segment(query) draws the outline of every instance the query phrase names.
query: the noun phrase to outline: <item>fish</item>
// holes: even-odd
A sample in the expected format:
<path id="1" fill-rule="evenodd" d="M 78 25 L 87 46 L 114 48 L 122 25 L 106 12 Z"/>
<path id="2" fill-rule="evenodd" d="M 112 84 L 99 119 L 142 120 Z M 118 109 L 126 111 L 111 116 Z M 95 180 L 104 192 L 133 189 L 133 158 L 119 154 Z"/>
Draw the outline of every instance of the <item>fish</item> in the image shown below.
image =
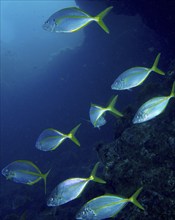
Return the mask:
<path id="1" fill-rule="evenodd" d="M 47 177 L 50 172 L 50 169 L 47 173 L 43 174 L 42 174 L 40 170 L 33 162 L 26 160 L 16 160 L 8 165 L 4 168 L 2 170 L 2 175 L 4 175 L 5 176 L 7 180 L 11 180 L 17 183 L 27 184 L 28 185 L 32 185 L 36 183 L 42 179 L 44 180 L 45 192 L 46 195 L 46 181 Z"/>
<path id="2" fill-rule="evenodd" d="M 114 90 L 128 90 L 134 87 L 136 87 L 142 84 L 146 79 L 152 71 L 153 71 L 161 75 L 165 75 L 165 73 L 157 67 L 160 57 L 161 54 L 159 53 L 156 58 L 152 67 L 151 68 L 141 67 L 134 67 L 129 69 L 125 71 L 117 77 L 117 78 L 111 86 L 111 89 Z"/>
<path id="3" fill-rule="evenodd" d="M 111 195 L 103 195 L 95 198 L 87 202 L 80 210 L 76 215 L 76 219 L 91 220 L 98 220 L 110 218 L 114 217 L 130 202 L 137 206 L 139 208 L 143 210 L 144 210 L 143 206 L 137 201 L 137 198 L 140 193 L 142 189 L 142 187 L 141 187 L 129 198 L 123 198 L 115 195 L 109 194 Z"/>
<path id="4" fill-rule="evenodd" d="M 90 110 L 89 112 L 90 120 L 94 127 L 100 128 L 102 126 L 106 124 L 105 113 L 108 111 L 116 116 L 123 117 L 123 114 L 119 112 L 119 111 L 115 109 L 115 106 L 118 96 L 115 96 L 111 101 L 107 107 L 104 107 L 98 106 L 95 104 L 91 104 Z"/>
<path id="5" fill-rule="evenodd" d="M 133 124 L 145 122 L 150 120 L 154 118 L 163 112 L 166 108 L 168 104 L 170 99 L 175 97 L 175 81 L 174 81 L 171 92 L 172 93 L 168 96 L 155 97 L 151 99 L 146 102 L 139 108 L 134 117 L 132 121 L 133 123 Z"/>
<path id="6" fill-rule="evenodd" d="M 111 10 L 113 7 L 114 6 L 110 6 L 96 16 L 95 17 L 90 15 L 84 11 L 79 8 L 75 7 L 71 7 L 62 9 L 58 11 L 49 17 L 47 21 L 42 25 L 43 29 L 50 32 L 61 33 L 70 33 L 75 32 L 83 28 L 93 21 L 97 22 L 102 29 L 107 33 L 109 33 L 109 30 L 105 24 L 104 25 L 103 19 Z"/>
<path id="7" fill-rule="evenodd" d="M 96 163 L 93 169 L 89 178 L 71 178 L 64 181 L 57 185 L 55 189 L 52 192 L 47 201 L 47 206 L 59 206 L 63 204 L 67 203 L 75 199 L 80 196 L 89 182 L 92 181 L 99 183 L 105 184 L 106 182 L 100 178 L 96 177 L 96 172 L 99 165 L 99 161 L 98 163 Z"/>
<path id="8" fill-rule="evenodd" d="M 52 151 L 54 150 L 63 143 L 66 139 L 70 139 L 71 140 L 78 146 L 80 146 L 80 144 L 76 137 L 75 138 L 75 133 L 76 133 L 81 124 L 79 124 L 71 130 L 69 134 L 64 134 L 59 131 L 52 128 L 47 129 L 42 132 L 39 136 L 36 142 L 36 148 L 43 151 Z"/>

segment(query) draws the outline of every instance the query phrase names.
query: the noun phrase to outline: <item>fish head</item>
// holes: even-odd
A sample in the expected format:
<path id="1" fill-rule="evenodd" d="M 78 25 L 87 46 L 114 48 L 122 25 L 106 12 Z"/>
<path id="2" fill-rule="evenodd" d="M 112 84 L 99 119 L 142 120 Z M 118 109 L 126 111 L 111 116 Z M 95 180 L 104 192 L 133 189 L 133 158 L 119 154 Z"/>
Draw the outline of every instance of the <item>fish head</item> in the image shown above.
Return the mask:
<path id="1" fill-rule="evenodd" d="M 14 175 L 15 177 L 15 172 L 11 170 L 10 171 L 7 167 L 2 170 L 2 175 L 4 175 L 8 181 L 8 179 L 13 179 Z"/>
<path id="2" fill-rule="evenodd" d="M 42 26 L 44 30 L 51 32 L 54 32 L 56 25 L 55 19 L 48 19 Z"/>
<path id="3" fill-rule="evenodd" d="M 142 115 L 138 114 L 136 114 L 133 119 L 133 121 L 132 119 L 133 124 L 141 123 L 143 119 L 142 120 Z"/>
<path id="4" fill-rule="evenodd" d="M 61 197 L 60 199 L 57 195 L 56 197 L 55 194 L 51 194 L 47 201 L 47 206 L 58 206 L 59 204 L 59 200 L 61 203 Z"/>
<path id="5" fill-rule="evenodd" d="M 111 86 L 111 89 L 114 90 L 123 90 L 125 87 L 125 80 L 123 79 L 117 78 Z"/>
<path id="6" fill-rule="evenodd" d="M 55 201 L 53 196 L 50 196 L 48 200 L 47 201 L 47 206 L 55 206 Z"/>
<path id="7" fill-rule="evenodd" d="M 89 220 L 94 220 L 98 219 L 96 216 L 95 212 L 89 207 L 87 206 L 88 207 L 84 207 L 77 213 L 76 218 L 77 219 L 81 219 L 84 220 L 82 219 L 86 220 L 84 219 Z"/>
<path id="8" fill-rule="evenodd" d="M 138 111 L 134 117 L 132 121 L 133 123 L 134 124 L 141 123 L 145 121 L 149 120 L 148 115 L 146 111 L 139 111 L 138 109 Z"/>

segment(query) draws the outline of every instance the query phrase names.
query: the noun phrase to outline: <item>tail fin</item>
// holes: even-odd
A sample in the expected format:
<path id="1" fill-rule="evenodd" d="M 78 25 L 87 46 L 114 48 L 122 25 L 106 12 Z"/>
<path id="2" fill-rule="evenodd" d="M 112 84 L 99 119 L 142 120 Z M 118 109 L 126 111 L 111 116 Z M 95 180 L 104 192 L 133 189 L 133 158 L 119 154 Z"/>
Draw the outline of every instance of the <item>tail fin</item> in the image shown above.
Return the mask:
<path id="1" fill-rule="evenodd" d="M 116 116 L 123 117 L 123 114 L 118 111 L 115 107 L 116 102 L 118 97 L 118 95 L 116 95 L 111 101 L 107 108 L 110 112 Z"/>
<path id="2" fill-rule="evenodd" d="M 172 90 L 170 96 L 171 97 L 175 97 L 175 80 L 173 83 Z"/>
<path id="3" fill-rule="evenodd" d="M 143 187 L 139 188 L 129 199 L 130 203 L 131 202 L 139 208 L 143 210 L 144 210 L 143 206 L 137 201 L 137 198 L 141 191 L 142 191 Z"/>
<path id="4" fill-rule="evenodd" d="M 80 126 L 82 124 L 77 125 L 75 128 L 72 129 L 68 135 L 69 138 L 78 146 L 80 146 L 80 144 L 78 140 L 75 136 L 75 134 Z"/>
<path id="5" fill-rule="evenodd" d="M 90 178 L 91 179 L 95 182 L 104 184 L 107 182 L 102 179 L 97 177 L 96 178 L 97 167 L 98 169 L 99 163 L 100 162 L 97 162 L 94 167 L 91 173 Z"/>
<path id="6" fill-rule="evenodd" d="M 44 180 L 45 192 L 46 195 L 46 181 L 47 177 L 51 170 L 51 168 L 46 174 L 42 174 L 42 176 Z"/>
<path id="7" fill-rule="evenodd" d="M 157 73 L 161 75 L 165 75 L 165 73 L 157 67 L 158 65 L 158 64 L 160 57 L 161 53 L 159 53 L 156 58 L 152 67 L 151 70 L 156 72 Z"/>
<path id="8" fill-rule="evenodd" d="M 103 18 L 110 12 L 108 11 L 112 11 L 110 10 L 114 7 L 112 6 L 105 9 L 105 10 L 100 13 L 95 17 L 97 22 L 103 30 L 107 33 L 109 33 L 109 30 L 105 24 L 104 25 Z"/>

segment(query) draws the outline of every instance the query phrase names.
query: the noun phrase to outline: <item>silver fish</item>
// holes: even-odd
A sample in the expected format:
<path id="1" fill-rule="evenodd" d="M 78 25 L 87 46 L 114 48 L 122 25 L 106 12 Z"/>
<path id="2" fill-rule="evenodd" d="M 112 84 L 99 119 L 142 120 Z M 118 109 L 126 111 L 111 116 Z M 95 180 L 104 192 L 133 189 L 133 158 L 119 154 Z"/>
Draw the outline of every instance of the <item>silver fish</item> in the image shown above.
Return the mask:
<path id="1" fill-rule="evenodd" d="M 45 194 L 46 192 L 46 179 L 50 171 L 50 169 L 46 174 L 42 174 L 38 167 L 32 162 L 31 161 L 23 160 L 18 160 L 11 163 L 4 168 L 3 167 L 2 173 L 6 178 L 11 180 L 17 183 L 27 184 L 28 185 L 32 185 L 36 183 L 42 179 L 44 180 L 45 188 Z"/>
<path id="2" fill-rule="evenodd" d="M 149 75 L 152 71 L 153 71 L 161 75 L 165 75 L 165 73 L 159 69 L 157 67 L 160 57 L 160 53 L 159 53 L 156 58 L 152 67 L 151 68 L 141 67 L 137 67 L 131 68 L 127 70 L 118 76 L 117 78 L 111 86 L 111 89 L 116 90 L 123 90 L 130 89 L 137 86 L 141 85 Z"/>
<path id="3" fill-rule="evenodd" d="M 90 120 L 91 122 L 94 126 L 95 127 L 99 128 L 104 125 L 105 125 L 107 121 L 106 120 L 104 116 L 105 111 L 106 110 L 102 108 L 102 107 L 94 105 L 91 105 L 89 113 L 90 116 Z"/>
<path id="4" fill-rule="evenodd" d="M 96 163 L 96 164 L 93 169 L 89 178 L 71 178 L 64 181 L 59 184 L 56 187 L 52 192 L 48 199 L 47 204 L 49 206 L 59 206 L 75 199 L 80 196 L 89 182 L 92 181 L 100 183 L 106 183 L 105 181 L 97 177 L 96 178 L 96 173 L 99 163 Z"/>
<path id="5" fill-rule="evenodd" d="M 40 135 L 37 140 L 35 145 L 37 149 L 44 151 L 52 151 L 56 149 L 57 147 L 61 145 L 61 143 L 67 139 L 69 139 L 73 141 L 77 146 L 80 146 L 80 144 L 76 137 L 75 138 L 75 133 L 76 133 L 81 124 L 80 124 L 71 130 L 69 134 L 64 134 L 56 130 L 51 128 L 49 129 L 44 130 Z"/>
<path id="6" fill-rule="evenodd" d="M 170 99 L 173 97 L 175 97 L 175 81 L 174 81 L 171 93 L 169 96 L 156 97 L 149 100 L 142 105 L 138 110 L 133 119 L 133 124 L 145 122 L 154 118 L 160 114 L 164 111 L 168 104 Z"/>
<path id="7" fill-rule="evenodd" d="M 80 210 L 77 214 L 76 217 L 76 219 L 88 220 L 98 220 L 110 218 L 114 217 L 130 202 L 137 206 L 139 208 L 143 210 L 145 210 L 144 209 L 141 204 L 137 201 L 137 198 L 140 193 L 142 189 L 143 188 L 139 188 L 130 198 L 124 198 L 114 195 L 105 195 L 98 197 L 95 198 L 86 203 Z"/>
<path id="8" fill-rule="evenodd" d="M 74 7 L 71 7 L 63 9 L 55 13 L 51 16 L 49 18 L 43 25 L 43 29 L 50 32 L 63 33 L 70 33 L 75 32 L 86 26 L 93 21 L 97 22 L 103 30 L 107 33 L 109 33 L 109 31 L 106 25 L 104 24 L 103 19 L 109 12 L 113 7 L 112 6 L 107 8 L 106 9 L 96 16 L 94 17 L 88 14 L 82 10 L 78 8 Z"/>
<path id="9" fill-rule="evenodd" d="M 123 115 L 123 114 L 119 112 L 119 111 L 115 109 L 115 106 L 117 99 L 118 96 L 115 96 L 111 101 L 107 107 L 103 107 L 95 105 L 96 104 L 91 104 L 90 110 L 89 112 L 90 120 L 93 125 L 98 128 L 102 126 L 107 122 L 104 116 L 107 111 L 108 111 L 116 116 L 122 117 Z"/>

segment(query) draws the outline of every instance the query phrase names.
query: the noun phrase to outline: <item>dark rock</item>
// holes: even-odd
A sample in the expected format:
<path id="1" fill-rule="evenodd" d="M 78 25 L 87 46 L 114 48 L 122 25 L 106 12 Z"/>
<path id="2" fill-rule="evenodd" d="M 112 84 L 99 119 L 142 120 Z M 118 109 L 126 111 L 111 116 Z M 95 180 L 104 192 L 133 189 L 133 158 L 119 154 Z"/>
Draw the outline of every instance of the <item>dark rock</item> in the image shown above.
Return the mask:
<path id="1" fill-rule="evenodd" d="M 112 143 L 98 146 L 97 149 L 98 155 L 105 167 L 104 174 L 107 181 L 114 191 L 113 193 L 127 197 L 131 196 L 138 188 L 143 186 L 143 191 L 140 195 L 138 201 L 144 206 L 145 210 L 144 212 L 135 207 L 131 204 L 126 207 L 119 215 L 120 219 L 125 219 L 133 220 L 137 219 L 162 220 L 164 219 L 171 220 L 175 219 L 175 161 L 175 121 L 174 108 L 173 103 L 165 115 L 165 111 L 161 117 L 152 120 L 146 123 L 130 126 Z"/>
<path id="2" fill-rule="evenodd" d="M 167 47 L 171 50 L 172 55 L 173 55 L 175 48 L 175 28 L 174 30 L 175 22 L 175 1 L 173 0 L 159 0 L 158 2 L 155 0 L 150 1 L 140 0 L 105 0 L 95 1 L 91 0 L 85 1 L 80 0 L 76 0 L 77 4 L 82 8 L 91 12 L 95 13 L 95 11 L 99 10 L 103 10 L 105 6 L 114 6 L 113 10 L 112 10 L 115 14 L 119 15 L 119 14 L 132 16 L 139 15 L 142 19 L 146 26 L 150 27 L 152 29 L 157 32 L 157 33 L 160 37 L 162 41 L 166 43 Z"/>

